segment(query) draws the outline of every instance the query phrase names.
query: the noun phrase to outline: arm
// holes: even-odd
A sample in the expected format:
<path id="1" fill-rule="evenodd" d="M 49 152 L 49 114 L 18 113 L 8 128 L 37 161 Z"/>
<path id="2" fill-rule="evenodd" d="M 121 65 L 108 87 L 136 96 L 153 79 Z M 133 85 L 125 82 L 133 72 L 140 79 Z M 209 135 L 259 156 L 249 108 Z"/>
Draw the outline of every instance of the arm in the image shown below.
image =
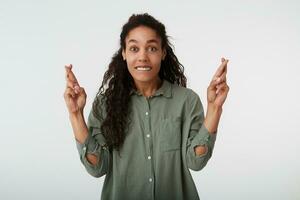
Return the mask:
<path id="1" fill-rule="evenodd" d="M 227 95 L 229 91 L 229 88 L 226 82 L 227 66 L 228 60 L 227 60 L 223 58 L 221 60 L 222 62 L 220 66 L 216 72 L 207 90 L 207 98 L 208 104 L 206 116 L 204 123 L 205 126 L 210 133 L 216 132 L 218 127 L 219 122 L 222 112 L 222 107 L 226 99 Z M 197 146 L 195 149 L 196 154 L 199 155 L 205 154 L 207 150 L 208 149 L 203 146 Z"/>
<path id="2" fill-rule="evenodd" d="M 188 112 L 186 116 L 186 125 L 187 123 L 189 133 L 187 141 L 187 149 L 186 156 L 187 166 L 194 171 L 198 171 L 205 167 L 208 161 L 211 157 L 213 152 L 215 142 L 217 134 L 217 132 L 209 132 L 209 131 L 204 124 L 204 112 L 202 104 L 199 97 L 196 93 L 192 91 L 188 96 L 187 103 L 187 110 Z M 200 153 L 197 151 L 201 151 Z"/>
<path id="3" fill-rule="evenodd" d="M 80 157 L 81 162 L 82 162 L 86 169 L 92 176 L 99 177 L 106 173 L 107 169 L 108 169 L 109 153 L 105 146 L 105 140 L 103 136 L 100 132 L 100 121 L 94 117 L 91 110 L 88 121 L 86 125 L 84 118 L 83 112 L 86 101 L 86 94 L 84 88 L 79 86 L 79 84 L 72 70 L 72 65 L 65 65 L 66 73 L 66 89 L 64 93 L 64 98 L 69 112 L 69 116 L 75 137 L 77 147 Z"/>
<path id="4" fill-rule="evenodd" d="M 107 148 L 104 136 L 100 133 L 100 122 L 94 116 L 91 109 L 90 115 L 89 113 L 88 123 L 86 124 L 82 113 L 75 116 L 70 116 L 70 119 L 74 133 L 76 144 L 81 161 L 84 166 L 89 174 L 95 177 L 100 177 L 107 173 L 109 165 L 110 154 Z"/>
<path id="5" fill-rule="evenodd" d="M 83 145 L 85 141 L 88 136 L 88 129 L 84 119 L 84 116 L 82 112 L 77 113 L 79 114 L 70 114 L 69 117 L 73 130 L 74 135 L 77 143 L 80 143 L 77 145 Z M 86 156 L 88 161 L 93 165 L 95 166 L 96 165 L 98 161 L 98 157 L 96 155 L 89 153 Z"/>
<path id="6" fill-rule="evenodd" d="M 208 107 L 206 117 L 204 121 L 204 125 L 210 134 L 216 134 L 217 130 L 217 129 L 222 112 L 222 108 L 216 107 L 210 104 Z M 207 146 L 203 146 L 197 145 L 194 150 L 197 156 L 205 155 L 208 150 Z"/>

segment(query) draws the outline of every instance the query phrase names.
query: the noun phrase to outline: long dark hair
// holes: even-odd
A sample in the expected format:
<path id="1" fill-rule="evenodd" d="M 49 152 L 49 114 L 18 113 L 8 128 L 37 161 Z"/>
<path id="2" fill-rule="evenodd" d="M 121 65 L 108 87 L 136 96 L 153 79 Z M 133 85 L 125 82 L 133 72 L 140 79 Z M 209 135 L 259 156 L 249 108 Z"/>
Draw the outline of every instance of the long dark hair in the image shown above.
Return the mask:
<path id="1" fill-rule="evenodd" d="M 106 140 L 106 142 L 110 150 L 115 149 L 119 151 L 126 137 L 126 128 L 128 128 L 130 110 L 129 106 L 130 100 L 130 91 L 135 88 L 133 79 L 128 70 L 126 61 L 122 58 L 122 50 L 126 48 L 125 38 L 132 29 L 141 26 L 145 26 L 154 30 L 161 39 L 162 49 L 166 48 L 166 56 L 164 60 L 162 60 L 159 74 L 160 80 L 166 80 L 181 86 L 186 87 L 186 78 L 184 74 L 184 66 L 179 62 L 172 49 L 173 45 L 169 42 L 164 25 L 153 17 L 147 13 L 142 14 L 134 14 L 129 18 L 128 22 L 123 25 L 121 34 L 120 35 L 120 48 L 113 56 L 107 70 L 104 75 L 102 84 L 93 103 L 93 113 L 101 122 L 101 130 Z M 102 114 L 106 112 L 106 117 Z M 100 96 L 104 98 L 96 98 Z M 98 105 L 100 101 L 100 107 Z"/>

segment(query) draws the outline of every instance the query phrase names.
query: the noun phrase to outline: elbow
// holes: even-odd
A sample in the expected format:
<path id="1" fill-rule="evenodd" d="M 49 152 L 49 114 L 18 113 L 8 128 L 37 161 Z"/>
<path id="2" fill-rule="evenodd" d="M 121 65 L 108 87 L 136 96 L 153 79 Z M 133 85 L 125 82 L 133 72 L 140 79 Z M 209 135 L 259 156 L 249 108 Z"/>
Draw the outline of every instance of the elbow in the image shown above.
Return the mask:
<path id="1" fill-rule="evenodd" d="M 188 168 L 194 171 L 199 171 L 203 169 L 207 164 L 209 159 L 210 159 L 211 155 L 211 153 L 208 148 L 205 150 L 202 149 L 204 148 L 194 148 L 196 149 L 191 149 L 187 155 L 186 161 L 187 159 L 187 164 Z"/>
<path id="2" fill-rule="evenodd" d="M 106 170 L 107 168 L 104 161 L 104 164 L 102 159 L 102 162 L 99 157 L 99 160 L 98 157 L 92 154 L 87 154 L 86 158 L 84 158 L 83 163 L 85 167 L 87 172 L 92 176 L 96 178 L 102 177 L 102 176 L 106 174 Z"/>
<path id="3" fill-rule="evenodd" d="M 95 155 L 91 154 L 88 154 L 86 155 L 87 161 L 91 164 L 89 165 L 96 166 L 98 162 L 98 157 Z"/>
<path id="4" fill-rule="evenodd" d="M 106 174 L 106 170 L 103 169 L 103 167 L 100 163 L 96 165 L 92 165 L 90 164 L 85 165 L 86 171 L 92 176 L 96 178 L 99 178 Z"/>
<path id="5" fill-rule="evenodd" d="M 202 156 L 206 155 L 208 151 L 208 147 L 206 146 L 196 146 L 194 149 L 196 156 Z"/>
<path id="6" fill-rule="evenodd" d="M 104 173 L 99 172 L 101 171 L 89 170 L 87 168 L 87 172 L 92 176 L 96 178 L 99 178 L 103 176 L 104 175 L 106 174 Z"/>
<path id="7" fill-rule="evenodd" d="M 207 164 L 207 160 L 204 159 L 200 161 L 199 160 L 197 161 L 188 162 L 188 168 L 194 171 L 199 171 L 203 169 L 206 165 Z"/>

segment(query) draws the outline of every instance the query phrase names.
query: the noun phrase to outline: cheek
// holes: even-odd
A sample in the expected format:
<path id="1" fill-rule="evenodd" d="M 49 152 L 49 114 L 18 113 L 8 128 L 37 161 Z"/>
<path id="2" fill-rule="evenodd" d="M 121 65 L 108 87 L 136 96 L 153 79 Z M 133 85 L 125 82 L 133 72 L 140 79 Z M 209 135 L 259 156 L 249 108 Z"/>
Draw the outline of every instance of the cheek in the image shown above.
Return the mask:
<path id="1" fill-rule="evenodd" d="M 135 64 L 135 58 L 134 57 L 130 57 L 126 59 L 127 65 L 129 68 L 134 68 Z"/>
<path id="2" fill-rule="evenodd" d="M 156 65 L 161 63 L 162 59 L 162 58 L 161 54 L 157 53 L 159 54 L 155 54 L 151 56 L 151 60 L 153 64 L 154 62 Z"/>
<path id="3" fill-rule="evenodd" d="M 161 66 L 161 60 L 160 59 L 156 59 L 152 61 L 152 65 L 156 67 L 155 68 L 159 71 L 159 70 Z"/>

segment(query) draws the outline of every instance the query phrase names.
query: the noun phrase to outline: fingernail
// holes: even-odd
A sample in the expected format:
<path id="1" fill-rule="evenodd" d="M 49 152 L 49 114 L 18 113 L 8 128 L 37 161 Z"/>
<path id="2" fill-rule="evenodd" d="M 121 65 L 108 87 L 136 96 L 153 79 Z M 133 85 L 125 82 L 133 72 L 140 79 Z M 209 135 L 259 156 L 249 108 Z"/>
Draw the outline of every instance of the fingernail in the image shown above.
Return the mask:
<path id="1" fill-rule="evenodd" d="M 65 66 L 66 68 L 71 70 L 72 69 L 72 65 L 70 64 L 66 64 Z"/>
<path id="2" fill-rule="evenodd" d="M 217 82 L 218 82 L 222 79 L 219 78 L 221 77 L 217 78 Z"/>

